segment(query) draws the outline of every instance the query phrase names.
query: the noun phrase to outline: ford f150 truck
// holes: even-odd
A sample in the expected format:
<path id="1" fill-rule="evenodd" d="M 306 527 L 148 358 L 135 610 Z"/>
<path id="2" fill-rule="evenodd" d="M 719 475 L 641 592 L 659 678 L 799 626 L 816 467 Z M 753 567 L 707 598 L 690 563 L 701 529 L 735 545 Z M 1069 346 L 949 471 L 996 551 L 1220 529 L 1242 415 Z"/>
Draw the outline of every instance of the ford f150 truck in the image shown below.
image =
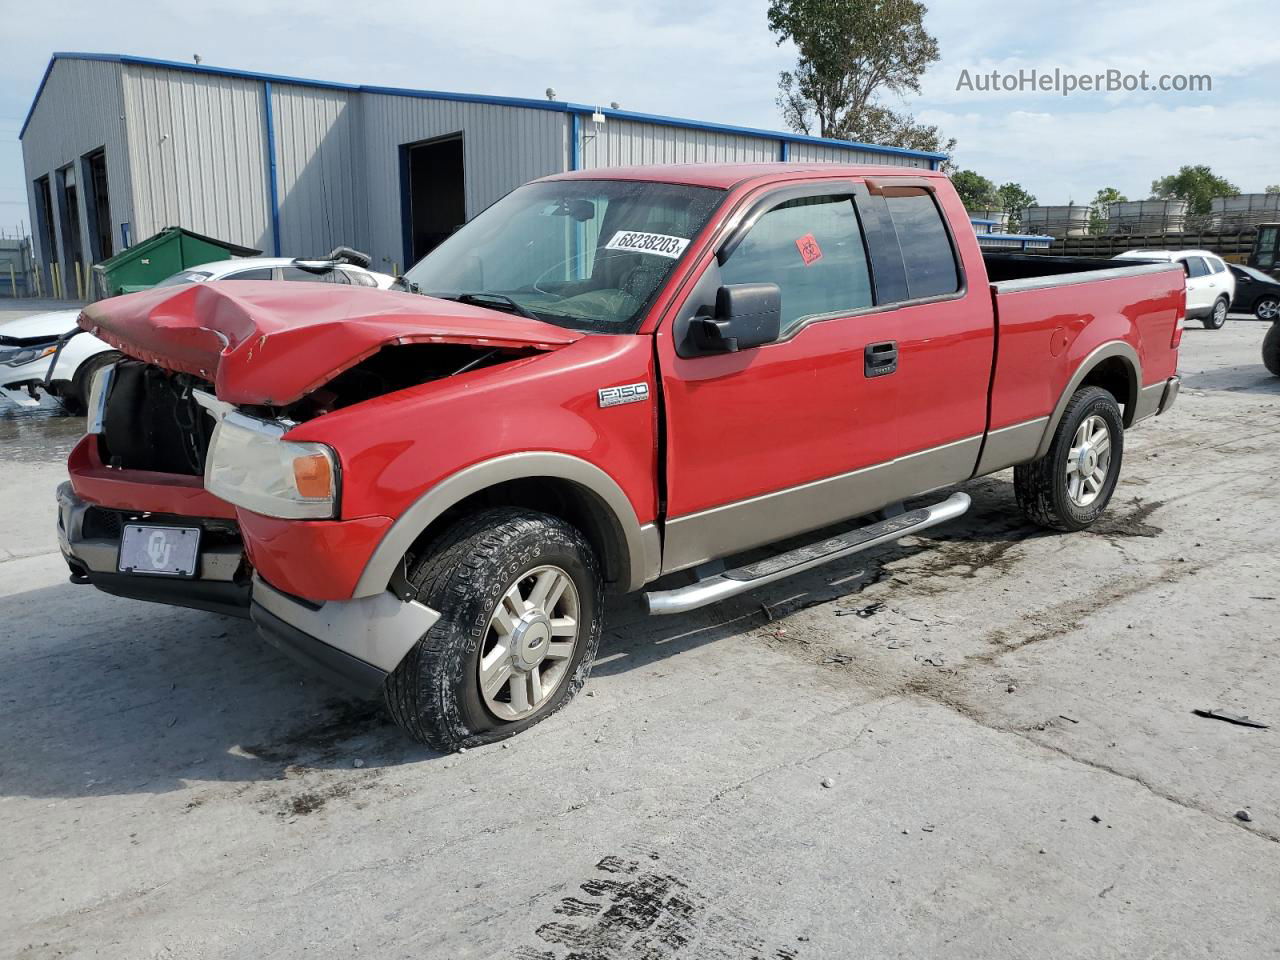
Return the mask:
<path id="1" fill-rule="evenodd" d="M 1018 504 L 1034 522 L 1068 532 L 1093 524 L 1113 496 L 1127 428 L 1173 404 L 1186 286 L 1179 266 L 984 254 L 945 175 L 886 167 L 774 165 L 644 167 L 553 176 L 518 188 L 450 237 L 387 292 L 325 285 L 210 283 L 136 293 L 87 307 L 79 323 L 127 355 L 93 379 L 87 433 L 69 457 L 70 481 L 59 488 L 59 536 L 73 579 L 118 595 L 250 616 L 267 640 L 352 688 L 383 696 L 391 716 L 413 737 L 448 750 L 517 733 L 560 707 L 584 684 L 600 639 L 605 588 L 646 593 L 651 613 L 680 613 L 960 516 L 970 501 L 961 491 L 909 510 L 902 501 L 1012 466 Z M 807 545 L 781 553 L 756 549 L 812 531 Z"/>

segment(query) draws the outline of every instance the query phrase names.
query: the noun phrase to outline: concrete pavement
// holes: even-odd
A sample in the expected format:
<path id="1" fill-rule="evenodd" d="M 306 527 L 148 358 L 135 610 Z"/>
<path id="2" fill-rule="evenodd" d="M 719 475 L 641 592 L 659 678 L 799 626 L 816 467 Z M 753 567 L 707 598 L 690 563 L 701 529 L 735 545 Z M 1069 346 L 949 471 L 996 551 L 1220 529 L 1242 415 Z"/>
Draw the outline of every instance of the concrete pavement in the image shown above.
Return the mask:
<path id="1" fill-rule="evenodd" d="M 374 706 L 346 700 L 275 653 L 238 620 L 120 600 L 68 584 L 52 532 L 52 492 L 80 424 L 51 411 L 0 410 L 0 499 L 9 511 L 0 533 L 0 842 L 1 954 L 29 960 L 58 957 L 694 958 L 935 957 L 1280 957 L 1280 677 L 1277 503 L 1280 383 L 1260 366 L 1261 324 L 1234 320 L 1221 332 L 1187 329 L 1183 344 L 1184 393 L 1173 413 L 1127 434 L 1122 480 L 1106 520 L 1085 534 L 1048 535 L 1020 521 L 1008 473 L 967 484 L 975 508 L 957 524 L 681 618 L 646 619 L 632 598 L 612 602 L 599 662 L 585 693 L 559 715 L 507 743 L 442 757 L 405 741 Z M 1263 731 L 1193 716 L 1192 708 L 1219 708 L 1271 722 Z"/>

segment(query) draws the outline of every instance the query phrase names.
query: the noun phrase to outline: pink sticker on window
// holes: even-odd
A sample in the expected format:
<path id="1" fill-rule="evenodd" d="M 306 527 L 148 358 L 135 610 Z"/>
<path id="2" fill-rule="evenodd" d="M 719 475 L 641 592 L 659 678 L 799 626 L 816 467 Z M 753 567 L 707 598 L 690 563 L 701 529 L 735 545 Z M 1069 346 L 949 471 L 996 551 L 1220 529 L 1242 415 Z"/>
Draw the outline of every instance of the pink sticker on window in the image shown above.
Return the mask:
<path id="1" fill-rule="evenodd" d="M 806 266 L 814 263 L 822 258 L 823 254 L 819 245 L 812 233 L 808 233 L 794 241 Z"/>

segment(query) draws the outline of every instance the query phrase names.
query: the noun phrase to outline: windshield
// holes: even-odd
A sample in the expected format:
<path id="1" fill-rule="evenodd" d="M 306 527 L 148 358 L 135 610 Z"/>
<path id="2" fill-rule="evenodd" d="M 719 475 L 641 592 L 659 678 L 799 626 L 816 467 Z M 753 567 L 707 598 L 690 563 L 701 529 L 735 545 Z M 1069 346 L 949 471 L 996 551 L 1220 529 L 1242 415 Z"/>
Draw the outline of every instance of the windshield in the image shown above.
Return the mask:
<path id="1" fill-rule="evenodd" d="M 565 180 L 529 184 L 512 192 L 464 226 L 406 273 L 403 283 L 416 293 L 472 302 L 591 333 L 634 333 L 648 304 L 725 194 L 717 189 L 637 181 Z"/>
<path id="2" fill-rule="evenodd" d="M 210 272 L 188 270 L 177 273 L 159 282 L 156 286 L 161 287 L 197 282 L 202 282 L 211 276 Z"/>

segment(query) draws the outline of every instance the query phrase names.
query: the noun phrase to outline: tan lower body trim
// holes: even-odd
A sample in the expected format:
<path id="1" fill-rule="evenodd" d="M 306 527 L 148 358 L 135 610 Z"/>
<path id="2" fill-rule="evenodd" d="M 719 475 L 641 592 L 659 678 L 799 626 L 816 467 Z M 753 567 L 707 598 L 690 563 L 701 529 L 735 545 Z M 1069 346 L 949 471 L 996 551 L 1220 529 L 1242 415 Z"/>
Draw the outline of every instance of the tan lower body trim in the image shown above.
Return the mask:
<path id="1" fill-rule="evenodd" d="M 662 573 L 669 573 L 875 511 L 887 505 L 967 478 L 972 475 L 983 437 L 975 436 L 866 468 L 669 520 L 665 527 Z"/>
<path id="2" fill-rule="evenodd" d="M 976 475 L 983 475 L 1035 459 L 1050 417 L 1046 416 L 995 430 L 988 434 L 980 462 L 976 471 Z"/>
<path id="3" fill-rule="evenodd" d="M 1132 423 L 1136 423 L 1155 415 L 1158 411 L 1167 386 L 1167 381 L 1161 381 L 1155 384 L 1140 388 L 1137 395 Z"/>

